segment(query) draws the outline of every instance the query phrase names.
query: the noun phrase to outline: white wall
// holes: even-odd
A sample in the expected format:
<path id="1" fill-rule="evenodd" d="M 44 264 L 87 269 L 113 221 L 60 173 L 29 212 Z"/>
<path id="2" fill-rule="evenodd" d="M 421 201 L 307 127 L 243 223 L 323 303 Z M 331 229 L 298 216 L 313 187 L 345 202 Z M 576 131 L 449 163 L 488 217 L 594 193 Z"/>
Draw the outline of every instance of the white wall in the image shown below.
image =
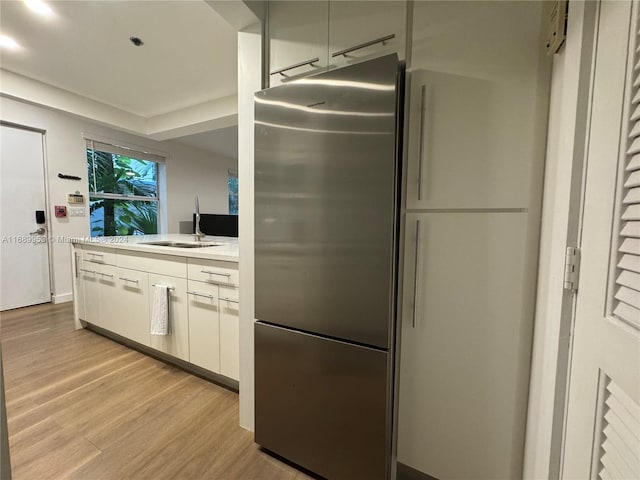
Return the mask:
<path id="1" fill-rule="evenodd" d="M 258 27 L 256 33 L 238 32 L 238 134 L 239 150 L 238 154 L 239 196 L 239 239 L 240 309 L 240 426 L 253 431 L 254 427 L 254 324 L 255 320 L 254 245 L 254 93 L 261 89 L 262 65 L 262 38 Z"/>
<path id="2" fill-rule="evenodd" d="M 8 98 L 0 97 L 0 120 L 45 130 L 45 161 L 48 190 L 48 215 L 51 227 L 49 234 L 54 237 L 89 236 L 89 216 L 58 219 L 53 216 L 53 205 L 67 205 L 67 193 L 78 191 L 88 197 L 85 143 L 82 133 L 95 135 L 167 154 L 166 173 L 166 224 L 160 227 L 168 233 L 178 232 L 178 221 L 191 219 L 194 206 L 194 195 L 199 194 L 202 213 L 228 213 L 227 172 L 229 168 L 237 169 L 237 160 L 216 156 L 202 150 L 170 141 L 159 142 L 112 129 L 75 116 Z M 72 282 L 69 244 L 56 242 L 52 246 L 53 282 L 54 302 L 71 301 Z M 58 173 L 81 176 L 82 182 L 58 179 Z"/>

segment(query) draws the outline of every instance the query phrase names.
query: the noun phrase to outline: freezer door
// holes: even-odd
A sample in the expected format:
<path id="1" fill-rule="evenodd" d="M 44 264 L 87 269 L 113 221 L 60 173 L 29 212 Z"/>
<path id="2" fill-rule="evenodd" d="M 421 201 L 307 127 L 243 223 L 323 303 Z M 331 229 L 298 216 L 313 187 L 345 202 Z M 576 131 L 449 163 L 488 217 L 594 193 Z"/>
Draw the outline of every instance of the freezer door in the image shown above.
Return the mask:
<path id="1" fill-rule="evenodd" d="M 388 348 L 394 307 L 394 264 L 397 184 L 396 115 L 398 63 L 396 55 L 392 55 L 303 79 L 257 93 L 255 100 L 255 293 L 257 319 L 306 331 L 384 348 Z"/>
<path id="2" fill-rule="evenodd" d="M 255 327 L 255 439 L 257 443 L 301 466 L 331 480 L 385 479 L 389 466 L 388 449 L 390 434 L 387 428 L 387 365 L 388 353 L 259 323 Z"/>

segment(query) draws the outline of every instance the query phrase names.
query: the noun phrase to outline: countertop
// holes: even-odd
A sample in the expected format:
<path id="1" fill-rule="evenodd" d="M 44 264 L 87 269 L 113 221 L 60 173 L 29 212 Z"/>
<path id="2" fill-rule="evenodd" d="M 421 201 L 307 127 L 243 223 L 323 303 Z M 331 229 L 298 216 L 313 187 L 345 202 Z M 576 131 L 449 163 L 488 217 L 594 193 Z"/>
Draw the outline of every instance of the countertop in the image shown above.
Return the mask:
<path id="1" fill-rule="evenodd" d="M 75 244 L 92 245 L 117 249 L 195 258 L 208 259 L 235 262 L 239 262 L 238 245 L 238 238 L 232 237 L 206 236 L 201 242 L 217 242 L 223 245 L 197 248 L 183 248 L 164 246 L 146 245 L 142 243 L 157 241 L 178 241 L 190 243 L 195 243 L 194 236 L 186 234 L 160 234 L 156 235 L 145 235 L 110 237 L 72 238 L 71 243 Z"/>

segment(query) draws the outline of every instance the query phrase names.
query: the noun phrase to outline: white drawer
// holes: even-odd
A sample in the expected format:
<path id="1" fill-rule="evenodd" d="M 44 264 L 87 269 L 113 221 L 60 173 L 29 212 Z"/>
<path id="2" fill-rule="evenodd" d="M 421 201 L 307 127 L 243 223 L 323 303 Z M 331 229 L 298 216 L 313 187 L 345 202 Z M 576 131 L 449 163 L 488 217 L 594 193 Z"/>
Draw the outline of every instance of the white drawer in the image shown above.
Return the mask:
<path id="1" fill-rule="evenodd" d="M 120 250 L 117 255 L 117 266 L 124 268 L 143 271 L 156 274 L 184 278 L 187 276 L 187 266 L 185 257 L 161 254 L 155 254 L 137 251 L 130 251 Z"/>
<path id="2" fill-rule="evenodd" d="M 232 286 L 227 286 L 219 285 L 219 297 L 222 303 L 227 300 L 230 304 L 237 304 L 239 300 L 239 288 Z"/>
<path id="3" fill-rule="evenodd" d="M 116 253 L 114 248 L 102 247 L 91 245 L 85 245 L 82 246 L 82 258 L 83 262 L 87 262 L 106 265 L 116 265 Z"/>
<path id="4" fill-rule="evenodd" d="M 234 262 L 229 262 L 213 260 L 195 259 L 188 259 L 188 276 L 189 280 L 193 280 L 221 285 L 238 286 L 239 284 L 238 264 Z"/>

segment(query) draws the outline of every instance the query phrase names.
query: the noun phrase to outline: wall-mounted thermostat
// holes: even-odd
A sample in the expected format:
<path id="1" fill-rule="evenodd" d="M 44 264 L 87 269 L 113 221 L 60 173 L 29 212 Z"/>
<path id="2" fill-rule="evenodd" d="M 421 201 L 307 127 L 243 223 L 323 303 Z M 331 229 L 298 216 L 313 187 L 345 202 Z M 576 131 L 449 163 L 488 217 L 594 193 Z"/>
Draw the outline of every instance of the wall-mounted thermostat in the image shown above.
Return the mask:
<path id="1" fill-rule="evenodd" d="M 65 206 L 58 205 L 54 206 L 55 217 L 60 218 L 68 217 L 67 216 L 67 207 Z"/>
<path id="2" fill-rule="evenodd" d="M 69 194 L 68 195 L 68 203 L 71 204 L 84 204 L 84 196 L 78 192 L 75 193 Z"/>

